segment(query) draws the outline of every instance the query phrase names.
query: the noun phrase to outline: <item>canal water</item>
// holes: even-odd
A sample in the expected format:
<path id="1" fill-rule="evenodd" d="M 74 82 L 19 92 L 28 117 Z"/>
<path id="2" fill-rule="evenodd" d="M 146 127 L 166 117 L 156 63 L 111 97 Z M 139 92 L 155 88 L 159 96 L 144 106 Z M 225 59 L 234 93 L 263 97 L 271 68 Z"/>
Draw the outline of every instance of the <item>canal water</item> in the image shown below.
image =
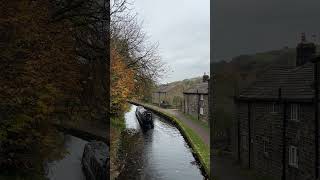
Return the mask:
<path id="1" fill-rule="evenodd" d="M 86 179 L 82 170 L 81 160 L 84 149 L 84 145 L 88 142 L 84 140 L 67 134 L 63 134 L 64 138 L 64 147 L 66 152 L 60 160 L 57 160 L 47 163 L 46 172 L 47 170 L 47 177 L 51 180 L 84 180 Z"/>
<path id="2" fill-rule="evenodd" d="M 122 153 L 126 156 L 126 161 L 124 169 L 117 179 L 156 179 L 193 180 L 201 180 L 205 179 L 198 163 L 193 156 L 190 148 L 176 127 L 168 121 L 161 117 L 153 114 L 154 128 L 143 132 L 135 115 L 136 106 L 132 105 L 129 111 L 125 115 L 125 121 L 126 129 L 133 129 L 139 132 L 132 146 L 125 146 Z M 133 147 L 136 150 L 128 149 L 128 148 Z"/>

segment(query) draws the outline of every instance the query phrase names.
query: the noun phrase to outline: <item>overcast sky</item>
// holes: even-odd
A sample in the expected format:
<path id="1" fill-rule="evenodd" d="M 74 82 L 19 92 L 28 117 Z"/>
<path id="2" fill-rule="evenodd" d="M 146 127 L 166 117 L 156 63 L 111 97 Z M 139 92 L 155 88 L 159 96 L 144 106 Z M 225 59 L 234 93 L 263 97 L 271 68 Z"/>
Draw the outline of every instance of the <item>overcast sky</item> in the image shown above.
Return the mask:
<path id="1" fill-rule="evenodd" d="M 134 9 L 138 14 L 139 20 L 143 20 L 143 27 L 149 36 L 151 41 L 159 43 L 159 50 L 162 60 L 171 68 L 168 76 L 162 79 L 160 83 L 165 83 L 200 76 L 205 72 L 209 73 L 210 55 L 210 0 L 134 0 Z"/>
<path id="2" fill-rule="evenodd" d="M 211 44 L 212 48 L 211 57 L 211 61 L 229 60 L 233 57 L 243 54 L 249 54 L 282 48 L 286 46 L 291 47 L 295 47 L 300 40 L 300 33 L 305 32 L 309 41 L 314 40 L 310 37 L 314 34 L 317 36 L 315 42 L 320 43 L 320 0 L 240 0 L 213 0 L 211 8 L 211 32 L 212 40 Z M 159 42 L 161 59 L 170 66 L 172 71 L 167 78 L 165 78 L 160 82 L 164 83 L 202 75 L 205 72 L 209 72 L 210 47 L 210 0 L 134 0 L 134 6 L 140 20 L 144 21 L 144 29 L 150 35 L 152 42 Z"/>
<path id="3" fill-rule="evenodd" d="M 242 54 L 249 54 L 282 48 L 286 46 L 291 47 L 295 47 L 300 39 L 301 32 L 305 32 L 308 40 L 312 40 L 312 34 L 317 34 L 316 40 L 319 44 L 320 36 L 320 0 L 243 0 L 239 1 L 235 0 L 212 0 L 212 29 L 211 33 L 212 39 L 211 45 L 213 50 L 211 55 L 213 61 L 217 61 L 223 59 L 227 60 L 235 56 Z"/>

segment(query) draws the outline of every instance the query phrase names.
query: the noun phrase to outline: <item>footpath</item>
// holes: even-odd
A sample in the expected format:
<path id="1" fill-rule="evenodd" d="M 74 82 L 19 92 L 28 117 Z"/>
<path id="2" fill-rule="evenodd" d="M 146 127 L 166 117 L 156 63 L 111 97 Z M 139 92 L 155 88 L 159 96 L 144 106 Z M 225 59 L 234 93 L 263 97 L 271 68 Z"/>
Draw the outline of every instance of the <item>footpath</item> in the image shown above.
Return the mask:
<path id="1" fill-rule="evenodd" d="M 160 108 L 165 112 L 166 112 L 180 120 L 189 127 L 200 136 L 203 142 L 209 147 L 210 147 L 210 132 L 209 128 L 204 125 L 201 123 L 194 120 L 192 120 L 185 115 L 183 113 L 176 109 L 166 109 Z"/>

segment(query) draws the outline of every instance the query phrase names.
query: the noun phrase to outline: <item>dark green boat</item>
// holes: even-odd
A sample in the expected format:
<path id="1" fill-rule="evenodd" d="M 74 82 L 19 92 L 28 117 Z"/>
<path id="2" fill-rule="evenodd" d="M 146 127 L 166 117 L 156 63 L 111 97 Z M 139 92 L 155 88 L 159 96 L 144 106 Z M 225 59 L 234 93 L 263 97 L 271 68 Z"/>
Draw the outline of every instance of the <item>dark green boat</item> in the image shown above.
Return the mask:
<path id="1" fill-rule="evenodd" d="M 144 108 L 143 106 L 138 106 L 135 113 L 138 120 L 142 128 L 153 128 L 154 126 L 153 120 L 152 117 L 152 113 Z"/>

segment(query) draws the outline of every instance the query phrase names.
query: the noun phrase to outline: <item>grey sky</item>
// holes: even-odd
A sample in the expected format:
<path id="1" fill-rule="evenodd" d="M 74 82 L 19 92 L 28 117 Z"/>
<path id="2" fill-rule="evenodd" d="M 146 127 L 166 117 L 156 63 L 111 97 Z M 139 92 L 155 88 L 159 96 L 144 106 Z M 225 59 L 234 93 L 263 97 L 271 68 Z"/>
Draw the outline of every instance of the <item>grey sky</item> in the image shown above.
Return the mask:
<path id="1" fill-rule="evenodd" d="M 212 20 L 211 24 L 212 30 L 211 32 L 212 40 L 211 44 L 212 48 L 212 60 L 217 61 L 223 59 L 228 60 L 232 57 L 242 54 L 250 54 L 258 52 L 283 48 L 284 46 L 295 47 L 300 39 L 301 32 L 305 32 L 307 36 L 307 40 L 312 40 L 312 34 L 317 34 L 317 44 L 320 40 L 320 25 L 319 21 L 320 15 L 320 0 L 243 0 L 239 1 L 235 0 L 214 0 L 212 3 Z"/>
<path id="2" fill-rule="evenodd" d="M 168 76 L 162 79 L 160 83 L 165 83 L 203 75 L 204 72 L 209 73 L 210 53 L 210 0 L 134 0 L 134 9 L 138 14 L 139 20 L 143 20 L 143 25 L 144 29 L 150 37 L 151 42 L 159 42 L 159 50 L 162 60 L 171 68 Z"/>

